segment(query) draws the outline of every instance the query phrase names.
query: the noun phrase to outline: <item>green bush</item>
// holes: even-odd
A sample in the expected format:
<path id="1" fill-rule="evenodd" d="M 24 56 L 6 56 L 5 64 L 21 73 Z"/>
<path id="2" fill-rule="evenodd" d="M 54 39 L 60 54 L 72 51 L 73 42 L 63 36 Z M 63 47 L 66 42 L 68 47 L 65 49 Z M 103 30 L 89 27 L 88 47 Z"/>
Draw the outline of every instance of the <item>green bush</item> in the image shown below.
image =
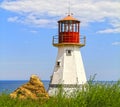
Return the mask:
<path id="1" fill-rule="evenodd" d="M 49 99 L 45 101 L 41 100 L 42 99 L 36 100 L 28 99 L 24 100 L 16 99 L 18 98 L 14 99 L 10 98 L 10 96 L 8 94 L 4 93 L 0 94 L 0 107 L 120 107 L 120 81 L 117 82 L 113 84 L 105 83 L 97 83 L 99 82 L 94 83 L 91 81 L 89 81 L 85 88 L 85 90 L 78 90 L 71 95 L 72 96 L 67 97 L 64 95 L 60 93 L 54 97 L 52 97 Z"/>

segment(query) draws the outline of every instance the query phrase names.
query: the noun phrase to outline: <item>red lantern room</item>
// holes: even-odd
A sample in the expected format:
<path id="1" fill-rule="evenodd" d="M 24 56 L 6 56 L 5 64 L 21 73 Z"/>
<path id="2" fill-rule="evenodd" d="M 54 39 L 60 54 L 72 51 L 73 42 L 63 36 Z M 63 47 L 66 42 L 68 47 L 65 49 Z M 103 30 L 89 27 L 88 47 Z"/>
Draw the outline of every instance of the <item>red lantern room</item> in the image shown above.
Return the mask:
<path id="1" fill-rule="evenodd" d="M 85 45 L 85 38 L 82 39 L 84 39 L 84 43 L 81 43 L 80 36 L 80 29 L 79 31 L 80 27 L 80 21 L 76 19 L 70 15 L 68 15 L 68 16 L 58 21 L 58 37 L 56 36 L 53 37 L 53 44 L 54 46 L 67 45 L 79 45 L 81 47 Z"/>

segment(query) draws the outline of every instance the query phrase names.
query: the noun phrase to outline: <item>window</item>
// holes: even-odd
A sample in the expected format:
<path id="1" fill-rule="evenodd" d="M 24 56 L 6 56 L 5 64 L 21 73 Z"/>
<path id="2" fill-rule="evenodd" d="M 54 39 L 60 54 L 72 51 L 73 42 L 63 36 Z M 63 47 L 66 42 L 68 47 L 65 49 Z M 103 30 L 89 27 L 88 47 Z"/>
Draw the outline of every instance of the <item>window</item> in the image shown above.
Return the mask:
<path id="1" fill-rule="evenodd" d="M 71 55 L 72 50 L 66 50 L 66 54 L 67 56 L 71 56 L 72 54 Z"/>
<path id="2" fill-rule="evenodd" d="M 57 61 L 57 62 L 56 66 L 59 67 L 60 67 L 60 61 Z"/>

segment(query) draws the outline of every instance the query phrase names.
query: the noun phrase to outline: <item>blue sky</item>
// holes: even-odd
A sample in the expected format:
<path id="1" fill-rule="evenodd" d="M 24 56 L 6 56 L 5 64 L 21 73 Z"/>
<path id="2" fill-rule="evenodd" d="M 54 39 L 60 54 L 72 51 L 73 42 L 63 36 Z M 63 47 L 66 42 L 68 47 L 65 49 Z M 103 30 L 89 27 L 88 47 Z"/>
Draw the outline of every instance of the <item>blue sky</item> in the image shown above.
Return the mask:
<path id="1" fill-rule="evenodd" d="M 45 80 L 49 80 L 50 77 L 53 71 L 54 66 L 57 53 L 57 48 L 52 46 L 52 36 L 57 35 L 57 21 L 65 16 L 68 11 L 68 5 L 69 0 L 60 0 L 62 1 L 54 0 L 0 0 L 0 26 L 1 24 L 0 31 L 0 80 L 20 80 L 29 79 L 31 74 L 37 74 L 41 79 Z M 75 0 L 70 2 L 71 11 L 74 15 L 73 16 L 81 21 L 81 28 L 80 30 L 82 35 L 86 35 L 87 39 L 87 43 L 85 47 L 81 48 L 81 51 L 83 59 L 87 77 L 88 80 L 91 75 L 97 74 L 96 80 L 116 80 L 120 79 L 120 16 L 119 12 L 120 8 L 120 1 L 118 0 L 79 0 Z"/>

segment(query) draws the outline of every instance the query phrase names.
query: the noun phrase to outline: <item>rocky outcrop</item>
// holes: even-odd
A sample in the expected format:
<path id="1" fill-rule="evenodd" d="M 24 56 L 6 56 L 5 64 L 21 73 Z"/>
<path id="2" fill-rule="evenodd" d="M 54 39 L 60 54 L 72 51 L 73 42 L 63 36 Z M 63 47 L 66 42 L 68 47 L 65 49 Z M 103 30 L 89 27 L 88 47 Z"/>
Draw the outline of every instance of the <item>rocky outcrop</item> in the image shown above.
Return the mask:
<path id="1" fill-rule="evenodd" d="M 29 82 L 23 85 L 18 88 L 12 93 L 9 95 L 13 98 L 27 99 L 25 98 L 39 99 L 39 98 L 48 99 L 49 97 L 49 96 L 45 89 L 43 84 L 39 78 L 38 76 L 34 75 L 33 74 L 30 78 Z"/>

